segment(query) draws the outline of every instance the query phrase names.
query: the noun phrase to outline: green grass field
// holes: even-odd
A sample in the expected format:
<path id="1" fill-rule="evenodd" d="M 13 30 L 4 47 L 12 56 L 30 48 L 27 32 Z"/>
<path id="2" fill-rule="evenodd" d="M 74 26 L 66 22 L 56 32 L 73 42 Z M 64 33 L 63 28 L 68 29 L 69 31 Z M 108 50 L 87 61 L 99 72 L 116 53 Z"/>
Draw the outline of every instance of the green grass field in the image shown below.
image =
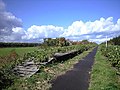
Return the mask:
<path id="1" fill-rule="evenodd" d="M 9 54 L 10 54 L 11 51 L 15 50 L 16 53 L 21 56 L 28 52 L 30 52 L 38 49 L 38 47 L 12 47 L 8 48 L 0 48 L 0 56 L 5 56 Z"/>

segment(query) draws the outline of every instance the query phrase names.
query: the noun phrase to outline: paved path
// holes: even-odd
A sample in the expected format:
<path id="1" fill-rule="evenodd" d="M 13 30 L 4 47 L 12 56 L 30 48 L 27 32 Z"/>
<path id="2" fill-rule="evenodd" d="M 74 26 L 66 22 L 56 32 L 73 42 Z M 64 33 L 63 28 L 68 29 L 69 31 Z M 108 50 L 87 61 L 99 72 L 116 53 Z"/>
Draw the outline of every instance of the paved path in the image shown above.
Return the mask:
<path id="1" fill-rule="evenodd" d="M 57 77 L 57 79 L 52 81 L 52 88 L 49 90 L 88 90 L 89 85 L 90 71 L 91 71 L 94 60 L 94 57 L 96 53 L 97 49 L 96 47 L 92 52 L 89 53 L 86 57 L 81 60 L 76 64 L 75 64 L 73 69 L 68 71 L 63 75 Z"/>

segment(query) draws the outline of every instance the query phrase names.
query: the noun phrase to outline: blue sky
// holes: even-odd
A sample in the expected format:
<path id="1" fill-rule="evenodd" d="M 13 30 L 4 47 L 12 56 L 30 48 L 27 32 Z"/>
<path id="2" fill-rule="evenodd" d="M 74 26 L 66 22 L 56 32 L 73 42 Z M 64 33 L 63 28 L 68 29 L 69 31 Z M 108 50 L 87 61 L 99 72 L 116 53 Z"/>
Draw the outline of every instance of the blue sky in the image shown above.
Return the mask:
<path id="1" fill-rule="evenodd" d="M 5 18 L 9 16 L 13 16 L 16 18 L 12 18 L 11 21 L 7 19 L 2 19 L 1 22 L 9 23 L 11 25 L 4 25 L 4 23 L 1 24 L 1 34 L 0 37 L 1 37 L 0 41 L 18 41 L 22 42 L 26 41 L 31 42 L 39 42 L 37 41 L 43 38 L 50 37 L 52 38 L 64 36 L 65 37 L 72 40 L 78 40 L 87 39 L 91 41 L 94 41 L 98 43 L 105 41 L 106 34 L 109 35 L 108 38 L 109 39 L 114 37 L 120 35 L 120 7 L 120 0 L 4 0 L 0 1 L 0 5 L 1 11 L 0 13 L 6 12 L 8 14 L 3 13 L 4 17 Z M 4 27 L 2 27 L 3 24 Z M 19 38 L 16 37 L 19 36 Z M 11 28 L 10 30 L 8 29 Z"/>

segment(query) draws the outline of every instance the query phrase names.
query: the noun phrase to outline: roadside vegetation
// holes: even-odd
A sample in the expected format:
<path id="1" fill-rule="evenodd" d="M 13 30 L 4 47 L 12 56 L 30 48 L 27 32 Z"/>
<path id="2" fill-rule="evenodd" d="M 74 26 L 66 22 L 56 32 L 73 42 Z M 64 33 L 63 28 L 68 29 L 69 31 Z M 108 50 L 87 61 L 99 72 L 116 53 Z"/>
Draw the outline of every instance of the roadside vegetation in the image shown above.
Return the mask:
<path id="1" fill-rule="evenodd" d="M 11 87 L 7 88 L 7 90 L 22 90 L 20 89 L 25 90 L 49 90 L 51 86 L 51 80 L 53 80 L 58 76 L 65 73 L 67 71 L 73 68 L 73 65 L 77 63 L 78 61 L 84 57 L 90 52 L 94 49 L 92 48 L 87 51 L 85 51 L 79 55 L 74 57 L 74 58 L 66 60 L 67 61 L 59 62 L 58 64 L 58 62 L 45 66 L 42 67 L 40 71 L 41 72 L 36 73 L 36 74 L 29 78 L 24 79 L 22 78 L 16 79 L 14 83 Z"/>
<path id="2" fill-rule="evenodd" d="M 112 39 L 107 42 L 107 46 L 106 48 L 105 42 L 100 45 L 99 44 L 99 48 L 95 57 L 95 60 L 91 74 L 91 77 L 89 90 L 120 90 L 120 45 L 119 47 L 120 43 L 120 36 L 116 37 Z"/>
<path id="3" fill-rule="evenodd" d="M 73 68 L 73 65 L 79 61 L 81 59 L 86 56 L 89 52 L 93 50 L 93 49 L 97 44 L 84 40 L 80 42 L 73 42 L 62 37 L 63 38 L 58 38 L 54 39 L 48 38 L 44 39 L 44 41 L 40 46 L 34 47 L 12 47 L 0 48 L 0 87 L 1 89 L 10 90 L 49 90 L 51 87 L 51 80 L 53 80 L 58 76 Z M 95 57 L 95 61 L 91 72 L 89 73 L 91 74 L 90 81 L 89 90 L 120 90 L 120 47 L 118 42 L 116 41 L 119 41 L 120 37 L 115 37 L 117 38 L 112 39 L 109 41 L 108 42 L 108 47 L 106 48 L 104 43 L 100 45 L 97 51 L 97 53 Z M 38 66 L 39 70 L 36 74 L 33 75 L 29 78 L 23 78 L 18 76 L 13 73 L 12 69 L 16 66 L 23 63 L 26 60 L 33 60 L 35 63 L 40 65 L 40 63 L 46 62 L 56 53 L 64 53 L 72 51 L 79 51 L 78 55 L 72 58 L 65 60 L 58 60 L 52 62 L 52 63 L 45 65 Z M 16 43 L 19 45 L 25 45 L 23 44 L 22 44 Z M 26 46 L 27 44 L 25 42 L 25 44 Z M 8 44 L 7 44 L 5 45 L 10 45 Z M 33 46 L 35 45 L 33 44 L 32 44 Z M 28 45 L 32 45 L 30 44 L 29 44 Z"/>
<path id="4" fill-rule="evenodd" d="M 1 51 L 0 52 L 1 55 L 0 60 L 0 87 L 1 89 L 12 90 L 25 90 L 23 89 L 31 90 L 29 89 L 34 90 L 38 88 L 41 90 L 45 90 L 49 87 L 51 86 L 50 81 L 51 80 L 57 76 L 57 75 L 61 74 L 71 68 L 75 60 L 79 60 L 79 58 L 70 59 L 70 63 L 69 60 L 65 61 L 60 60 L 56 61 L 51 64 L 46 65 L 42 65 L 37 68 L 41 69 L 36 74 L 29 78 L 22 78 L 18 76 L 13 73 L 12 69 L 16 66 L 23 63 L 26 60 L 32 60 L 36 63 L 39 64 L 43 62 L 47 62 L 55 53 L 64 53 L 72 51 L 79 51 L 79 53 L 83 53 L 83 52 L 88 50 L 96 46 L 96 44 L 91 42 L 89 42 L 86 40 L 85 40 L 81 42 L 73 42 L 69 41 L 64 38 L 51 39 L 49 37 L 48 39 L 44 39 L 44 43 L 40 46 L 36 47 L 26 47 L 12 48 L 14 47 L 8 48 L 0 48 Z M 72 61 L 72 65 L 71 63 Z M 3 52 L 5 53 L 2 53 Z"/>
<path id="5" fill-rule="evenodd" d="M 120 72 L 120 46 L 116 45 L 108 45 L 106 49 L 105 45 L 101 45 L 101 49 L 100 49 L 102 53 L 103 56 L 104 54 L 105 58 L 106 56 L 111 65 L 117 69 L 119 74 Z"/>
<path id="6" fill-rule="evenodd" d="M 106 52 L 102 52 L 103 50 L 102 51 L 100 50 L 104 48 L 100 46 L 99 47 L 99 48 L 95 57 L 95 60 L 91 74 L 90 85 L 89 90 L 120 90 L 120 76 L 115 73 L 117 73 L 117 69 L 112 66 L 110 61 L 109 61 L 108 57 L 106 57 L 101 53 L 105 53 Z M 111 53 L 111 55 L 115 55 L 113 54 Z M 115 58 L 115 57 L 113 58 L 114 60 Z M 114 50 L 113 52 L 115 53 Z M 112 58 L 110 59 L 112 60 Z"/>

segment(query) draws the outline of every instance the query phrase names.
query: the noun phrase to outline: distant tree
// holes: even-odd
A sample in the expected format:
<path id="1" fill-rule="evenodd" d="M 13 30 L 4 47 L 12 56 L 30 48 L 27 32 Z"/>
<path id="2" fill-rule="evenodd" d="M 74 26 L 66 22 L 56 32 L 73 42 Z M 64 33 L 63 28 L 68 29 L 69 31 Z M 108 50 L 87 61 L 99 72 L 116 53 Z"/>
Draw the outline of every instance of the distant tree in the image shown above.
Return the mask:
<path id="1" fill-rule="evenodd" d="M 69 44 L 69 42 L 63 37 L 61 37 L 59 38 L 54 39 L 50 38 L 45 38 L 44 41 L 43 45 L 52 46 L 68 46 Z"/>
<path id="2" fill-rule="evenodd" d="M 112 39 L 109 41 L 107 42 L 114 45 L 120 45 L 120 36 L 119 36 L 117 37 L 116 37 Z"/>
<path id="3" fill-rule="evenodd" d="M 82 44 L 88 44 L 90 42 L 87 40 L 82 40 Z"/>

